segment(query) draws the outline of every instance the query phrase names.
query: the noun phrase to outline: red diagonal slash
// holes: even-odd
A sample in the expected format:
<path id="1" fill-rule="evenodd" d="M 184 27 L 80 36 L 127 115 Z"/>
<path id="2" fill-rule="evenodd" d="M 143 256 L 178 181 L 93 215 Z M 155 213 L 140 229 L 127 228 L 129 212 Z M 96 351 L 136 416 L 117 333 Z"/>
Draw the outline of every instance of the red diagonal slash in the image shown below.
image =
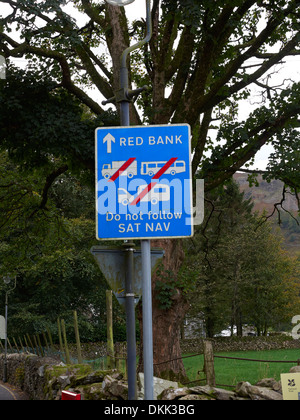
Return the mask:
<path id="1" fill-rule="evenodd" d="M 136 200 L 132 201 L 131 205 L 135 205 L 139 203 L 146 194 L 158 183 L 154 182 L 152 182 L 134 199 Z"/>
<path id="2" fill-rule="evenodd" d="M 114 182 L 129 166 L 133 163 L 136 158 L 131 158 L 125 162 L 115 173 L 108 181 L 109 182 Z"/>
<path id="3" fill-rule="evenodd" d="M 152 179 L 159 179 L 169 168 L 178 158 L 171 158 L 158 172 L 154 175 Z"/>
<path id="4" fill-rule="evenodd" d="M 131 205 L 135 205 L 139 203 L 142 199 L 157 183 L 156 182 L 152 182 L 134 199 L 136 200 L 132 201 Z M 153 179 L 159 179 L 167 170 L 178 158 L 171 158 L 152 178 Z"/>

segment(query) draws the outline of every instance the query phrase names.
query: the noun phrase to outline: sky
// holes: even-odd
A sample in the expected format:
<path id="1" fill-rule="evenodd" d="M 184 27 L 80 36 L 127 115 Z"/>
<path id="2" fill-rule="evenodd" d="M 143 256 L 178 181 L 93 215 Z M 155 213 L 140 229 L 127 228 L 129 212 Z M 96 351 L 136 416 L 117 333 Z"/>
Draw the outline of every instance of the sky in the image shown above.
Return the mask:
<path id="1" fill-rule="evenodd" d="M 277 75 L 273 76 L 274 84 L 279 85 L 285 79 L 300 80 L 300 56 L 285 59 L 285 64 L 280 65 L 276 68 L 279 70 Z M 126 12 L 129 20 L 133 20 L 146 17 L 146 0 L 135 0 L 134 2 L 126 6 Z M 268 156 L 273 150 L 271 146 L 265 146 L 256 154 L 255 162 L 251 169 L 265 169 L 268 161 Z M 259 100 L 256 89 L 252 89 L 253 94 L 249 100 L 245 101 L 241 107 L 239 115 L 240 119 L 246 119 L 250 111 L 255 109 Z M 72 14 L 78 21 L 79 27 L 86 23 L 83 17 L 83 15 L 73 8 L 72 9 Z M 102 101 L 95 89 L 88 93 L 96 100 Z M 9 6 L 6 7 L 1 3 L 1 14 L 5 15 L 5 12 L 10 10 Z M 19 60 L 16 60 L 20 66 L 24 65 L 25 61 L 23 58 Z M 69 4 L 66 8 L 69 13 L 71 11 L 71 7 Z"/>
<path id="2" fill-rule="evenodd" d="M 285 60 L 286 64 L 277 66 L 280 71 L 278 77 L 274 75 L 275 84 L 281 84 L 282 80 L 285 79 L 300 80 L 300 57 L 293 57 Z M 126 6 L 127 15 L 130 20 L 138 19 L 146 16 L 146 4 L 145 0 L 135 0 L 135 2 L 130 4 Z M 254 164 L 251 167 L 251 169 L 258 169 L 262 170 L 266 169 L 268 162 L 268 158 L 270 154 L 273 150 L 272 146 L 267 145 L 262 147 L 261 149 L 256 155 Z M 260 98 L 257 96 L 257 92 L 253 88 L 253 95 L 250 100 L 245 101 L 244 105 L 241 107 L 240 114 L 240 118 L 246 119 L 249 114 L 249 111 L 254 110 L 258 105 L 254 102 L 258 102 Z"/>

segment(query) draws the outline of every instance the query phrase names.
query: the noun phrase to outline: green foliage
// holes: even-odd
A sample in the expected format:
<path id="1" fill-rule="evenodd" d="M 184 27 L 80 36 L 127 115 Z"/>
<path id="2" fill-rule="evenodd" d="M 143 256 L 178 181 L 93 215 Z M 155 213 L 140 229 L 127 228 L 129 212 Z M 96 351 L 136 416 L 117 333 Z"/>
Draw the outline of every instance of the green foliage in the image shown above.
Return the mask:
<path id="1" fill-rule="evenodd" d="M 296 0 L 257 1 L 251 0 L 162 0 L 153 2 L 152 16 L 154 32 L 150 43 L 131 54 L 130 80 L 139 86 L 146 84 L 152 86 L 132 106 L 132 125 L 144 122 L 159 124 L 188 122 L 192 126 L 194 159 L 193 174 L 200 168 L 210 190 L 220 185 L 242 166 L 248 165 L 264 144 L 273 143 L 276 150 L 268 167 L 268 176 L 276 176 L 298 189 L 297 169 L 291 152 L 297 150 L 291 127 L 295 129 L 299 108 L 299 88 L 285 79 L 280 87 L 273 87 L 271 75 L 275 73 L 277 64 L 282 63 L 286 57 L 299 55 L 299 6 Z M 111 98 L 118 87 L 120 55 L 128 44 L 144 37 L 145 23 L 143 19 L 133 22 L 133 29 L 126 20 L 126 9 L 120 8 L 112 14 L 105 2 L 76 1 L 62 2 L 57 0 L 21 1 L 6 0 L 2 3 L 11 10 L 1 18 L 0 52 L 8 59 L 19 56 L 27 62 L 27 78 L 13 73 L 11 68 L 0 111 L 8 125 L 9 133 L 3 127 L 6 145 L 11 155 L 33 165 L 41 165 L 49 160 L 50 155 L 60 156 L 73 169 L 92 168 L 93 132 L 95 126 L 102 122 L 107 126 L 119 124 L 116 112 L 107 112 L 91 97 L 90 88 L 96 88 L 102 97 Z M 260 87 L 261 96 L 265 98 L 248 121 L 239 121 L 240 104 L 251 95 L 251 86 Z M 211 149 L 212 128 L 220 130 L 211 160 L 204 153 Z M 289 160 L 293 174 L 287 177 L 290 166 L 284 171 L 285 158 Z M 82 105 L 89 109 L 89 118 L 82 118 Z M 15 39 L 13 32 L 17 29 L 19 38 Z M 72 12 L 76 10 L 76 20 Z"/>
<path id="2" fill-rule="evenodd" d="M 299 163 L 300 159 L 299 152 L 300 139 L 299 135 L 297 113 L 287 122 L 282 124 L 279 131 L 275 128 L 281 115 L 286 114 L 293 115 L 296 103 L 299 103 L 300 83 L 295 83 L 291 88 L 283 90 L 280 94 L 275 94 L 270 107 L 261 106 L 251 113 L 247 121 L 230 121 L 223 120 L 222 125 L 219 129 L 217 139 L 218 145 L 213 148 L 211 156 L 203 161 L 201 172 L 204 173 L 213 167 L 216 169 L 213 176 L 216 178 L 220 176 L 220 170 L 230 167 L 240 167 L 245 155 L 250 157 L 251 151 L 255 145 L 260 143 L 266 137 L 270 136 L 269 142 L 274 148 L 274 152 L 270 155 L 267 172 L 262 175 L 266 180 L 276 179 L 280 179 L 297 191 L 300 185 L 299 170 Z M 266 127 L 274 125 L 274 131 L 267 134 Z"/>
<path id="3" fill-rule="evenodd" d="M 299 309 L 298 289 L 299 285 L 299 269 L 294 259 L 286 255 L 281 248 L 281 238 L 273 234 L 271 226 L 266 223 L 262 224 L 257 216 L 251 214 L 252 204 L 249 200 L 244 200 L 243 194 L 238 192 L 238 187 L 234 182 L 206 198 L 207 209 L 204 225 L 198 230 L 192 242 L 187 242 L 187 256 L 183 270 L 187 279 L 194 282 L 197 293 L 187 294 L 192 306 L 188 315 L 198 317 L 205 320 L 207 336 L 211 336 L 230 326 L 236 326 L 239 334 L 243 324 L 255 325 L 259 334 L 265 333 L 271 327 L 276 328 L 277 324 L 290 319 L 293 313 L 298 313 Z"/>
<path id="4" fill-rule="evenodd" d="M 287 373 L 291 367 L 295 365 L 294 361 L 298 360 L 298 349 L 288 349 L 286 348 L 278 350 L 259 350 L 268 344 L 265 336 L 261 342 L 261 338 L 247 337 L 237 339 L 243 342 L 247 340 L 252 340 L 250 345 L 257 344 L 258 350 L 229 352 L 220 352 L 216 355 L 221 356 L 236 358 L 235 360 L 219 358 L 215 358 L 214 362 L 216 378 L 216 382 L 221 384 L 230 386 L 230 390 L 237 385 L 238 382 L 247 381 L 253 384 L 257 383 L 260 379 L 273 378 L 279 381 L 281 373 Z M 203 355 L 184 359 L 185 367 L 190 381 L 199 379 L 199 367 L 204 365 Z M 242 360 L 237 360 L 241 358 L 259 360 L 266 360 L 283 361 L 283 363 L 254 362 L 249 362 Z M 287 361 L 293 362 L 288 365 Z M 284 341 L 287 341 L 286 335 Z M 280 342 L 279 346 L 283 344 Z"/>
<path id="5" fill-rule="evenodd" d="M 244 204 L 232 185 L 222 186 L 240 168 L 249 165 L 264 144 L 273 144 L 274 148 L 265 178 L 277 177 L 292 187 L 295 193 L 299 191 L 299 135 L 298 131 L 299 99 L 299 84 L 284 81 L 281 90 L 264 84 L 264 80 L 285 58 L 299 53 L 299 3 L 293 0 L 266 0 L 258 2 L 250 0 L 163 0 L 152 2 L 153 7 L 161 7 L 160 12 L 153 10 L 154 33 L 150 44 L 131 55 L 130 80 L 139 86 L 149 84 L 153 90 L 144 93 L 132 107 L 132 124 L 139 124 L 143 121 L 155 124 L 188 122 L 192 128 L 193 170 L 206 180 L 206 192 L 213 191 L 207 199 L 207 217 L 201 230 L 187 245 L 188 262 L 180 276 L 170 270 L 163 272 L 156 288 L 163 307 L 170 308 L 178 291 L 188 299 L 196 284 L 206 301 L 200 308 L 215 325 L 223 320 L 215 316 L 222 311 L 227 321 L 231 312 L 227 297 L 233 295 L 232 284 L 239 290 L 234 303 L 247 292 L 240 285 L 256 276 L 262 281 L 264 273 L 271 282 L 284 265 L 281 259 L 278 267 L 274 261 L 277 247 L 267 231 L 260 231 L 261 237 L 253 231 L 254 222 L 250 215 L 250 204 Z M 101 95 L 108 99 L 118 87 L 120 54 L 129 43 L 125 9 L 109 9 L 105 2 L 42 0 L 0 1 L 11 10 L 0 19 L 0 53 L 5 55 L 9 65 L 6 80 L 0 80 L 0 272 L 18 271 L 18 300 L 28 327 L 37 328 L 35 320 L 46 323 L 46 310 L 53 319 L 60 310 L 67 316 L 69 308 L 81 307 L 86 314 L 81 321 L 90 335 L 89 326 L 101 318 L 99 329 L 103 330 L 103 311 L 99 302 L 96 271 L 86 252 L 94 240 L 92 194 L 88 187 L 94 183 L 94 127 L 119 125 L 117 112 L 105 111 L 91 96 L 88 88 L 95 87 Z M 249 97 L 252 84 L 260 85 L 261 93 L 267 98 L 244 122 L 238 119 L 241 102 Z M 144 37 L 145 21 L 136 21 L 131 41 Z M 10 62 L 13 57 L 23 58 L 27 65 L 26 70 L 15 69 Z M 83 26 L 71 16 L 69 6 L 75 6 L 84 20 Z M 267 262 L 262 257 L 265 253 L 274 264 L 274 270 L 266 271 Z M 218 132 L 216 143 L 212 139 L 215 128 Z M 272 283 L 270 297 L 278 286 Z M 255 262 L 263 267 L 255 273 Z M 263 284 L 260 296 L 267 295 Z M 264 234 L 270 243 L 261 241 Z"/>
<path id="6" fill-rule="evenodd" d="M 100 119 L 84 113 L 84 109 L 77 100 L 64 89 L 58 88 L 53 79 L 47 79 L 36 71 L 25 71 L 9 66 L 7 73 L 7 83 L 0 92 L 0 146 L 9 152 L 9 157 L 26 168 L 36 168 L 51 165 L 53 158 L 59 158 L 61 162 L 67 163 L 72 170 L 78 174 L 80 170 L 94 166 L 93 156 L 94 152 L 94 131 L 96 127 L 105 124 L 115 124 L 115 114 L 108 113 Z"/>
<path id="7" fill-rule="evenodd" d="M 73 310 L 78 310 L 81 339 L 86 341 L 106 338 L 105 290 L 107 286 L 103 277 L 89 252 L 90 247 L 95 244 L 94 233 L 94 208 L 93 191 L 72 176 L 66 174 L 54 182 L 45 208 L 40 208 L 44 183 L 43 168 L 28 170 L 22 169 L 10 160 L 6 152 L 0 152 L 0 193 L 1 197 L 0 204 L 1 223 L 0 236 L 0 276 L 12 273 L 17 276 L 17 287 L 10 297 L 10 308 L 9 327 L 11 336 L 23 336 L 25 332 L 31 333 L 40 333 L 48 327 L 57 335 L 56 320 L 59 315 L 67 322 L 69 339 L 74 340 L 73 323 Z M 115 312 L 117 324 L 123 325 L 125 316 L 116 307 Z M 5 289 L 1 280 L 0 299 L 3 308 Z"/>
<path id="8" fill-rule="evenodd" d="M 160 308 L 168 310 L 172 305 L 172 298 L 176 293 L 176 283 L 174 273 L 170 270 L 166 270 L 161 262 L 159 262 L 156 272 L 156 274 L 161 280 L 157 280 L 155 287 L 157 295 L 157 299 L 158 299 L 160 303 Z"/>

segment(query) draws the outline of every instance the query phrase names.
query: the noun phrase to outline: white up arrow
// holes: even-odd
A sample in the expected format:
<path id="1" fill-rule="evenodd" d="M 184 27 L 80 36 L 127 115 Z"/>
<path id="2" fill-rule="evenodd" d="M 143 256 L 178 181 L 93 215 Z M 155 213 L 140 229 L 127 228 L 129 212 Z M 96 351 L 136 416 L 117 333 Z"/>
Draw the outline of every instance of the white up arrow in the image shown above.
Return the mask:
<path id="1" fill-rule="evenodd" d="M 115 138 L 109 133 L 104 137 L 103 141 L 103 145 L 105 143 L 107 143 L 107 152 L 109 155 L 112 151 L 111 144 L 113 141 L 115 144 Z"/>

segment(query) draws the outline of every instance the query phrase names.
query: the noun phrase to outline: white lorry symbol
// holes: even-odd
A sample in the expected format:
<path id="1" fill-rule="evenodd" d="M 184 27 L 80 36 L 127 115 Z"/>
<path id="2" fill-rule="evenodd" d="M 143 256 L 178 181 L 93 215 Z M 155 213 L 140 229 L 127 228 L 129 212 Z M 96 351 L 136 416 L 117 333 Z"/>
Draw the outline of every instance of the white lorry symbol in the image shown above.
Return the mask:
<path id="1" fill-rule="evenodd" d="M 170 201 L 170 187 L 165 184 L 156 184 L 155 187 L 150 190 L 141 200 L 141 202 L 150 202 L 154 205 L 159 202 L 166 201 Z M 125 206 L 132 202 L 135 198 L 133 194 L 132 196 L 127 190 L 123 188 L 118 188 L 118 202 Z M 147 187 L 147 184 L 138 186 L 137 195 L 141 194 Z"/>
<path id="2" fill-rule="evenodd" d="M 113 161 L 112 164 L 103 164 L 101 173 L 104 178 L 108 179 L 116 173 L 126 162 L 127 161 Z M 127 169 L 123 172 L 122 172 L 121 176 L 124 175 L 128 177 L 128 178 L 132 178 L 135 175 L 137 175 L 137 162 L 133 161 Z"/>

